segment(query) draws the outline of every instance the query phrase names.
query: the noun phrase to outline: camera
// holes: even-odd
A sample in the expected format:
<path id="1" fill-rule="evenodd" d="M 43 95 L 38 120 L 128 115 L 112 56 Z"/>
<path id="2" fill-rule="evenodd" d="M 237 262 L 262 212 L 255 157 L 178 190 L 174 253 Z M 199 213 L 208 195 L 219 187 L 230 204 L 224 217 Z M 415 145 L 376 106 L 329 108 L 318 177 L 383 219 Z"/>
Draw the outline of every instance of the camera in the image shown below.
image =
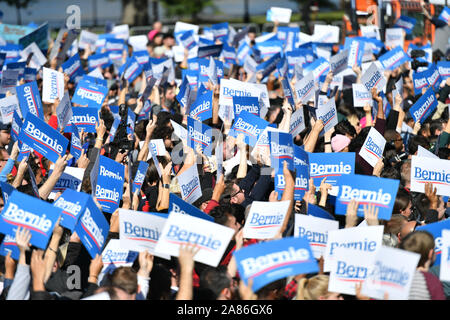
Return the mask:
<path id="1" fill-rule="evenodd" d="M 400 162 L 405 161 L 408 157 L 408 156 L 406 152 L 402 152 L 404 153 L 398 154 L 388 160 L 388 161 L 391 166 L 394 166 Z"/>
<path id="2" fill-rule="evenodd" d="M 414 49 L 415 50 L 411 50 L 411 58 L 414 59 L 421 57 L 424 57 L 425 56 L 425 52 L 424 50 L 420 50 Z"/>
<path id="3" fill-rule="evenodd" d="M 130 151 L 132 150 L 134 145 L 133 140 L 129 140 L 128 138 L 127 131 L 127 125 L 128 109 L 126 105 L 122 103 L 119 107 L 119 111 L 120 121 L 114 140 L 111 144 L 120 150 L 126 150 Z"/>
<path id="4" fill-rule="evenodd" d="M 422 62 L 417 60 L 413 60 L 411 63 L 411 68 L 416 71 L 419 67 L 427 67 L 428 65 L 428 63 L 426 62 Z"/>

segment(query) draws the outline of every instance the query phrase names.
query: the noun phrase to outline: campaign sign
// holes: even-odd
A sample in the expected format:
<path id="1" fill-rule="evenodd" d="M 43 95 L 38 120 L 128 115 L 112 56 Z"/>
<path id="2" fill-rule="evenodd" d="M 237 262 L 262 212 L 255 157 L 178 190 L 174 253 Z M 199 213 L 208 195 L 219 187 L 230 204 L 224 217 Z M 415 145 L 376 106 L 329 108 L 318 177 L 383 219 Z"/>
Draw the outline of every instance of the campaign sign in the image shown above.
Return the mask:
<path id="1" fill-rule="evenodd" d="M 169 215 L 160 213 L 133 211 L 131 210 L 119 209 L 120 243 L 121 248 L 140 252 L 146 250 L 151 254 L 155 254 L 155 247 L 159 239 L 164 226 Z M 170 256 L 165 254 L 163 257 L 170 259 Z M 157 254 L 156 255 L 161 256 L 161 254 Z"/>
<path id="2" fill-rule="evenodd" d="M 88 57 L 88 65 L 89 71 L 96 70 L 94 69 L 101 68 L 105 68 L 110 65 L 111 65 L 111 61 L 110 61 L 108 52 L 104 52 L 104 53 L 95 54 Z"/>
<path id="3" fill-rule="evenodd" d="M 235 232 L 233 229 L 220 225 L 216 223 L 188 215 L 175 212 L 171 212 L 165 224 L 155 248 L 155 252 L 161 254 L 165 254 L 177 257 L 179 254 L 179 247 L 188 243 L 195 244 L 200 249 L 194 257 L 195 261 L 209 265 L 213 267 L 217 267 L 231 239 Z"/>
<path id="4" fill-rule="evenodd" d="M 450 160 L 442 159 L 434 159 L 431 161 L 426 157 L 413 156 L 411 162 L 411 191 L 425 193 L 425 183 L 432 183 L 434 188 L 436 188 L 438 195 L 446 196 L 450 195 Z"/>
<path id="5" fill-rule="evenodd" d="M 143 69 L 142 65 L 137 61 L 135 57 L 130 57 L 127 61 L 119 70 L 119 75 L 128 80 L 129 83 L 131 83 L 142 73 Z"/>
<path id="6" fill-rule="evenodd" d="M 72 99 L 72 103 L 76 103 L 77 104 L 86 106 L 93 107 L 100 109 L 107 94 L 109 88 L 99 85 L 97 85 L 84 79 L 78 82 L 75 92 Z"/>
<path id="7" fill-rule="evenodd" d="M 283 88 L 283 91 L 285 99 L 287 99 L 293 110 L 295 108 L 294 94 L 289 81 L 289 77 L 286 71 L 286 76 L 281 79 L 281 83 Z"/>
<path id="8" fill-rule="evenodd" d="M 181 174 L 176 176 L 181 190 L 182 199 L 186 202 L 191 204 L 193 203 L 202 196 L 202 192 L 196 164 L 195 164 Z"/>
<path id="9" fill-rule="evenodd" d="M 212 116 L 212 107 L 213 95 L 213 91 L 208 90 L 207 92 L 197 97 L 197 98 L 194 103 L 190 106 L 190 109 L 189 116 L 202 122 L 211 118 Z"/>
<path id="10" fill-rule="evenodd" d="M 255 292 L 266 285 L 279 279 L 301 274 L 317 273 L 319 269 L 317 262 L 314 257 L 307 239 L 294 237 L 288 237 L 278 240 L 264 242 L 248 246 L 234 252 L 234 256 L 236 260 L 237 266 L 241 278 L 248 286 L 248 280 L 252 278 L 253 282 L 252 290 Z"/>
<path id="11" fill-rule="evenodd" d="M 82 243 L 92 258 L 95 258 L 97 254 L 100 254 L 105 243 L 109 230 L 109 226 L 108 222 L 96 205 L 90 196 L 89 198 L 84 212 L 81 216 L 75 228 L 75 231 L 79 237 Z"/>
<path id="12" fill-rule="evenodd" d="M 96 43 L 98 39 L 98 35 L 95 33 L 90 32 L 86 30 L 82 30 L 80 34 L 80 36 L 78 44 L 79 48 L 84 49 L 86 49 L 89 45 L 92 52 L 95 51 L 96 45 Z"/>
<path id="13" fill-rule="evenodd" d="M 82 152 L 82 148 L 81 141 L 79 135 L 79 131 L 76 125 L 72 124 L 71 129 L 71 140 L 69 153 L 73 155 L 77 160 L 81 157 Z"/>
<path id="14" fill-rule="evenodd" d="M 188 137 L 187 142 L 189 147 L 196 150 L 196 146 L 199 144 L 205 155 L 210 156 L 212 151 L 210 149 L 212 142 L 212 128 L 188 116 L 187 123 Z"/>
<path id="15" fill-rule="evenodd" d="M 340 177 L 354 174 L 355 166 L 355 153 L 351 152 L 339 152 L 337 153 L 309 153 L 309 170 L 310 178 L 313 178 L 315 187 L 319 188 L 322 180 L 326 177 L 327 178 L 326 183 L 330 184 L 334 187 L 338 186 Z"/>
<path id="16" fill-rule="evenodd" d="M 273 22 L 277 21 L 283 23 L 289 23 L 291 18 L 292 10 L 288 8 L 275 7 L 271 7 L 266 13 L 266 20 L 269 21 Z"/>
<path id="17" fill-rule="evenodd" d="M 405 33 L 410 34 L 416 24 L 416 19 L 411 17 L 405 16 L 404 17 L 403 15 L 399 17 L 394 25 L 394 27 L 398 27 L 402 28 L 407 32 Z"/>
<path id="18" fill-rule="evenodd" d="M 80 191 L 85 169 L 81 168 L 73 167 L 66 166 L 62 174 L 54 186 L 52 192 L 48 198 L 53 198 L 59 192 L 63 192 L 67 189 L 71 189 L 73 190 Z M 50 168 L 49 174 L 51 174 L 53 169 L 53 164 Z"/>
<path id="19" fill-rule="evenodd" d="M 307 210 L 307 214 L 310 216 L 314 216 L 314 217 L 326 219 L 331 220 L 335 220 L 335 218 L 327 211 L 323 209 L 319 206 L 315 205 L 309 203 L 308 206 Z"/>
<path id="20" fill-rule="evenodd" d="M 363 145 L 360 150 L 359 155 L 365 160 L 373 167 L 374 167 L 383 154 L 386 142 L 385 138 L 381 134 L 379 131 L 372 127 L 369 132 Z"/>
<path id="21" fill-rule="evenodd" d="M 4 203 L 5 203 L 8 201 L 9 197 L 14 190 L 16 190 L 12 185 L 6 182 L 4 182 L 0 181 L 0 186 L 2 193 L 2 195 Z"/>
<path id="22" fill-rule="evenodd" d="M 378 62 L 379 60 L 383 66 L 385 70 L 393 70 L 397 68 L 404 63 L 413 60 L 403 51 L 402 47 L 399 46 L 394 49 L 389 51 L 378 58 Z"/>
<path id="23" fill-rule="evenodd" d="M 43 120 L 44 120 L 44 115 L 42 103 L 38 87 L 36 81 L 33 81 L 16 87 L 16 92 L 20 107 L 22 115 L 25 118 L 29 112 Z"/>
<path id="24" fill-rule="evenodd" d="M 334 128 L 334 126 L 338 124 L 337 109 L 336 110 L 335 100 L 333 96 L 332 98 L 328 99 L 328 101 L 322 105 L 321 106 L 319 102 L 319 106 L 316 110 L 316 114 L 317 118 L 323 121 L 324 128 L 324 132 L 327 132 L 333 128 Z"/>
<path id="25" fill-rule="evenodd" d="M 113 272 L 117 268 L 122 266 L 127 267 L 125 266 L 131 267 L 136 259 L 138 258 L 139 253 L 135 251 L 124 249 L 120 246 L 120 239 L 111 239 L 105 247 L 102 252 L 102 256 L 103 268 L 98 278 L 98 283 L 102 283 L 102 280 L 105 275 Z"/>
<path id="26" fill-rule="evenodd" d="M 167 152 L 165 148 L 164 141 L 163 139 L 152 139 L 149 144 L 149 148 L 151 148 L 154 154 L 158 156 L 164 156 L 166 153 Z M 142 140 L 142 144 L 144 143 Z"/>
<path id="27" fill-rule="evenodd" d="M 224 39 L 228 34 L 229 28 L 228 22 L 224 22 L 222 23 L 212 24 L 211 29 L 212 33 L 214 36 L 214 41 L 221 40 L 219 41 L 225 42 Z"/>
<path id="28" fill-rule="evenodd" d="M 322 57 L 320 57 L 313 62 L 304 67 L 304 73 L 305 75 L 310 72 L 312 72 L 314 76 L 314 80 L 317 84 L 318 83 L 320 78 L 328 73 L 330 69 L 330 66 L 328 61 Z"/>
<path id="29" fill-rule="evenodd" d="M 57 161 L 59 156 L 63 156 L 66 152 L 67 147 L 69 143 L 68 139 L 66 138 L 42 120 L 31 113 L 28 113 L 25 119 L 21 130 L 18 139 L 54 163 Z"/>
<path id="30" fill-rule="evenodd" d="M 82 192 L 78 192 L 74 190 L 70 189 L 66 189 L 54 203 L 53 201 L 53 206 L 61 209 L 62 213 L 60 223 L 61 226 L 67 228 L 73 232 L 77 224 L 79 219 L 84 212 L 90 196 L 89 194 Z"/>
<path id="31" fill-rule="evenodd" d="M 198 53 L 197 51 L 198 58 L 205 58 L 210 56 L 214 58 L 215 57 L 219 57 L 222 50 L 223 45 L 222 44 L 218 44 L 218 45 L 205 46 L 201 47 L 198 48 Z"/>
<path id="32" fill-rule="evenodd" d="M 148 169 L 149 165 L 147 162 L 143 161 L 139 161 L 139 165 L 135 176 L 133 180 L 133 184 L 132 191 L 133 195 L 138 189 L 140 191 Z"/>
<path id="33" fill-rule="evenodd" d="M 336 214 L 345 215 L 348 205 L 351 200 L 356 200 L 359 204 L 357 212 L 357 216 L 364 217 L 363 205 L 373 204 L 379 210 L 378 214 L 378 218 L 386 221 L 390 220 L 395 200 L 399 185 L 399 180 L 390 179 L 364 175 L 346 175 L 348 176 L 343 176 L 338 180 L 339 184 L 339 192 L 337 196 L 335 212 Z"/>
<path id="34" fill-rule="evenodd" d="M 283 132 L 274 132 L 270 131 L 272 132 L 268 132 L 269 142 L 270 147 L 271 165 L 275 170 L 282 170 L 284 161 L 287 161 L 289 170 L 294 170 L 294 163 L 293 159 L 294 155 L 294 146 L 292 136 L 291 134 Z"/>
<path id="35" fill-rule="evenodd" d="M 13 95 L 0 99 L 0 111 L 1 119 L 2 123 L 7 124 L 11 123 L 13 118 L 14 112 L 19 109 L 19 104 L 16 95 Z"/>
<path id="36" fill-rule="evenodd" d="M 404 45 L 404 38 L 405 38 L 403 29 L 401 28 L 386 28 L 385 35 L 385 40 L 386 46 L 390 46 L 388 47 L 394 48 L 398 46 L 403 47 Z"/>
<path id="37" fill-rule="evenodd" d="M 352 85 L 353 101 L 353 106 L 356 107 L 363 107 L 367 104 L 371 105 L 372 101 L 372 97 L 371 93 L 367 90 L 365 86 L 362 84 L 353 83 Z"/>
<path id="38" fill-rule="evenodd" d="M 409 111 L 415 122 L 419 121 L 422 123 L 432 114 L 437 107 L 438 103 L 434 91 L 430 86 L 426 91 L 411 107 Z"/>
<path id="39" fill-rule="evenodd" d="M 322 256 L 325 250 L 328 237 L 328 232 L 331 230 L 339 230 L 339 222 L 333 220 L 318 218 L 313 216 L 300 214 L 295 214 L 295 218 L 294 237 L 302 237 L 306 238 L 309 242 L 312 251 L 315 258 L 318 259 Z"/>
<path id="40" fill-rule="evenodd" d="M 436 63 L 440 75 L 442 79 L 442 80 L 446 80 L 449 76 L 450 78 L 450 61 L 438 61 L 437 64 Z"/>
<path id="41" fill-rule="evenodd" d="M 95 128 L 97 123 L 99 122 L 99 114 L 98 116 L 99 111 L 97 108 L 89 107 L 73 107 L 72 110 L 73 114 L 68 125 L 67 124 L 66 132 L 71 132 L 74 123 L 79 129 L 79 130 L 84 129 L 85 132 L 89 132 L 94 133 L 96 132 Z"/>
<path id="42" fill-rule="evenodd" d="M 370 92 L 373 87 L 376 87 L 378 92 L 383 91 L 386 84 L 386 81 L 382 73 L 378 68 L 376 64 L 372 63 L 366 71 L 361 77 L 361 83 L 364 84 L 365 88 Z"/>
<path id="43" fill-rule="evenodd" d="M 351 68 L 356 65 L 357 66 L 361 66 L 364 50 L 365 44 L 363 41 L 352 38 L 351 38 L 346 37 L 344 45 L 344 49 L 348 49 L 348 53 L 347 68 Z"/>
<path id="44" fill-rule="evenodd" d="M 388 300 L 408 300 L 411 286 L 415 271 L 421 256 L 417 253 L 390 247 L 382 246 L 377 254 L 373 265 L 370 269 L 369 274 L 362 287 L 362 294 L 375 299 L 384 299 L 384 294 L 388 293 Z"/>
<path id="45" fill-rule="evenodd" d="M 445 230 L 450 230 L 450 219 L 445 219 L 445 220 L 438 222 L 431 223 L 423 226 L 418 227 L 414 230 L 419 231 L 427 231 L 431 233 L 433 235 L 435 243 L 435 251 L 436 259 L 434 263 L 434 265 L 439 265 L 441 262 L 441 258 L 442 250 L 447 248 L 443 247 L 442 240 L 442 232 Z M 448 261 L 448 257 L 447 255 L 447 259 Z"/>
<path id="46" fill-rule="evenodd" d="M 315 87 L 314 76 L 312 72 L 306 74 L 303 78 L 296 82 L 295 87 L 295 91 L 298 101 L 300 101 L 304 104 L 305 104 L 310 100 L 314 98 L 315 92 Z"/>
<path id="47" fill-rule="evenodd" d="M 62 210 L 53 206 L 51 204 L 15 190 L 12 192 L 1 213 L 0 228 L 0 232 L 4 234 L 8 234 L 14 237 L 18 226 L 29 230 L 31 234 L 30 244 L 44 250 L 47 246 L 48 241 L 52 234 L 55 224 L 60 216 Z"/>
<path id="48" fill-rule="evenodd" d="M 169 214 L 172 213 L 179 213 L 189 215 L 209 221 L 214 221 L 214 219 L 209 215 L 201 211 L 197 208 L 190 204 L 184 201 L 178 197 L 171 193 L 169 197 L 169 211 L 168 209 Z"/>
<path id="49" fill-rule="evenodd" d="M 346 69 L 347 69 L 348 63 L 349 53 L 348 49 L 344 49 L 335 55 L 331 57 L 330 62 L 330 66 L 331 70 L 335 75 Z"/>
<path id="50" fill-rule="evenodd" d="M 258 139 L 262 133 L 269 123 L 261 118 L 250 113 L 244 110 L 240 114 L 235 120 L 232 127 L 229 132 L 229 136 L 236 137 L 241 133 L 243 133 L 245 137 L 245 143 L 251 146 L 255 146 Z"/>
<path id="51" fill-rule="evenodd" d="M 189 30 L 182 33 L 179 39 L 183 47 L 189 50 L 196 46 L 197 43 L 196 43 L 193 30 Z"/>
<path id="52" fill-rule="evenodd" d="M 233 99 L 234 117 L 236 118 L 240 115 L 242 111 L 246 111 L 254 115 L 259 117 L 260 113 L 260 109 L 259 100 L 257 97 L 250 97 L 234 96 Z"/>
<path id="53" fill-rule="evenodd" d="M 61 65 L 65 74 L 69 75 L 71 81 L 75 83 L 82 77 L 85 75 L 83 68 L 81 64 L 81 61 L 78 53 L 74 55 L 66 61 Z"/>
<path id="54" fill-rule="evenodd" d="M 450 19 L 450 8 L 448 7 L 444 7 L 442 11 L 441 12 L 441 13 L 438 18 L 439 19 L 443 21 L 448 24 L 448 23 Z"/>
<path id="55" fill-rule="evenodd" d="M 422 93 L 422 89 L 428 86 L 428 82 L 427 78 L 428 74 L 427 70 L 421 72 L 417 72 L 413 71 L 413 77 L 414 91 L 415 95 L 418 95 Z"/>
<path id="56" fill-rule="evenodd" d="M 441 82 L 442 82 L 439 71 L 436 65 L 436 64 L 433 63 L 426 71 L 426 75 L 427 81 L 430 86 L 432 86 L 435 91 L 439 91 Z"/>
<path id="57" fill-rule="evenodd" d="M 13 236 L 6 234 L 0 246 L 0 255 L 5 256 L 10 252 L 12 252 L 11 253 L 10 257 L 15 260 L 19 260 L 20 255 L 20 251 L 16 243 L 15 236 L 16 235 Z"/>
<path id="58" fill-rule="evenodd" d="M 324 254 L 324 272 L 330 272 L 337 258 L 340 258 L 336 251 L 339 247 L 351 249 L 351 250 L 355 256 L 365 252 L 369 253 L 374 258 L 379 248 L 381 249 L 384 226 L 378 226 L 356 227 L 329 231 L 327 245 Z"/>
<path id="59" fill-rule="evenodd" d="M 290 202 L 288 201 L 271 202 L 257 201 L 253 201 L 244 226 L 243 229 L 244 238 L 253 239 L 271 239 L 275 237 L 280 230 L 286 217 Z"/>
<path id="60" fill-rule="evenodd" d="M 442 230 L 442 242 L 441 240 L 442 247 L 441 252 L 442 258 L 441 256 L 440 272 L 439 279 L 442 281 L 450 281 L 450 230 Z"/>
<path id="61" fill-rule="evenodd" d="M 60 101 L 64 94 L 64 74 L 55 70 L 43 67 L 43 82 L 42 97 L 42 101 L 46 103 L 53 103 L 57 97 Z"/>
<path id="62" fill-rule="evenodd" d="M 294 137 L 301 133 L 305 128 L 304 111 L 303 106 L 300 106 L 291 116 L 289 129 L 289 133 Z"/>
<path id="63" fill-rule="evenodd" d="M 56 113 L 58 122 L 58 127 L 60 130 L 64 130 L 73 115 L 72 108 L 68 91 L 66 91 L 62 99 L 56 109 Z"/>
<path id="64" fill-rule="evenodd" d="M 118 208 L 121 197 L 122 198 L 124 182 L 124 171 L 125 169 L 123 165 L 111 159 L 101 155 L 99 155 L 100 159 L 99 164 L 99 173 L 95 192 L 95 196 L 105 212 L 112 213 Z"/>

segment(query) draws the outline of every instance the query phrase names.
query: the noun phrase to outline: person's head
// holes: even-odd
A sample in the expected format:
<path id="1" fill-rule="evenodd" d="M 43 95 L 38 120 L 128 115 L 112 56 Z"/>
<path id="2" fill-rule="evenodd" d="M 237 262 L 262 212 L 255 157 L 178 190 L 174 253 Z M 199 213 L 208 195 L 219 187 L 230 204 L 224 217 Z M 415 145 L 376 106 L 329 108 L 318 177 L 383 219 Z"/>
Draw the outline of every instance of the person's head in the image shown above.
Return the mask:
<path id="1" fill-rule="evenodd" d="M 153 30 L 161 31 L 162 30 L 162 26 L 163 26 L 161 21 L 155 21 L 153 24 Z"/>
<path id="2" fill-rule="evenodd" d="M 440 135 L 443 130 L 444 130 L 445 122 L 443 119 L 434 119 L 436 120 L 432 120 L 430 124 L 430 131 L 431 137 L 435 138 Z"/>
<path id="3" fill-rule="evenodd" d="M 384 220 L 383 222 L 384 226 L 383 245 L 394 247 L 398 245 L 400 238 L 400 234 L 403 227 L 408 223 L 408 219 L 403 215 L 394 213 L 388 221 Z"/>
<path id="4" fill-rule="evenodd" d="M 213 298 L 217 300 L 231 300 L 234 296 L 232 288 L 231 289 L 233 282 L 231 277 L 228 273 L 226 267 L 220 266 L 216 268 L 208 267 L 202 272 L 200 276 L 200 280 L 199 284 L 200 288 L 204 288 L 209 289 L 213 292 L 214 296 Z"/>
<path id="5" fill-rule="evenodd" d="M 138 291 L 137 273 L 130 267 L 119 267 L 114 270 L 111 276 L 111 285 L 118 288 L 122 290 L 126 293 L 127 300 L 134 300 Z"/>
<path id="6" fill-rule="evenodd" d="M 11 129 L 11 125 L 9 124 L 5 124 L 1 122 L 0 123 L 0 147 L 4 147 L 8 145 L 11 141 L 11 135 L 10 133 Z"/>
<path id="7" fill-rule="evenodd" d="M 404 86 L 403 86 L 406 91 L 408 95 L 414 96 L 414 85 L 413 80 L 412 78 L 408 76 L 405 76 L 403 77 L 404 81 Z"/>
<path id="8" fill-rule="evenodd" d="M 262 288 L 255 292 L 258 298 L 258 300 L 279 300 L 282 298 L 286 284 L 286 278 L 282 278 L 282 279 L 277 280 L 268 284 Z"/>
<path id="9" fill-rule="evenodd" d="M 202 196 L 193 203 L 194 206 L 198 208 L 202 211 L 204 211 L 208 205 L 212 197 L 213 193 L 213 189 L 211 188 L 202 188 Z"/>
<path id="10" fill-rule="evenodd" d="M 357 134 L 359 134 L 360 133 L 362 128 L 360 122 L 360 121 L 357 115 L 352 113 L 353 114 L 348 115 L 347 118 L 348 120 L 354 128 Z"/>
<path id="11" fill-rule="evenodd" d="M 350 139 L 353 139 L 357 134 L 355 127 L 346 119 L 345 119 L 341 121 L 335 126 L 335 130 L 336 134 L 341 134 L 346 136 Z"/>
<path id="12" fill-rule="evenodd" d="M 213 219 L 214 217 L 214 222 L 219 224 L 233 229 L 237 232 L 240 230 L 241 226 L 236 220 L 236 218 L 234 215 L 234 211 L 232 206 L 230 205 L 220 205 L 210 210 L 210 215 Z"/>
<path id="13" fill-rule="evenodd" d="M 164 264 L 158 263 L 154 264 L 150 274 L 149 291 L 147 296 L 147 300 L 169 300 L 171 295 L 171 284 L 172 274 L 168 268 Z"/>
<path id="14" fill-rule="evenodd" d="M 428 150 L 430 146 L 429 141 L 426 137 L 419 135 L 415 135 L 417 136 L 412 136 L 409 140 L 408 147 L 408 151 L 410 155 L 417 155 L 417 153 L 419 145 Z"/>
<path id="15" fill-rule="evenodd" d="M 165 34 L 163 37 L 163 44 L 165 47 L 172 48 L 175 44 L 175 40 L 173 35 L 171 34 Z"/>
<path id="16" fill-rule="evenodd" d="M 7 151 L 4 147 L 0 147 L 0 169 L 1 171 L 6 164 L 9 157 L 9 155 Z"/>
<path id="17" fill-rule="evenodd" d="M 435 243 L 434 238 L 432 234 L 426 231 L 413 231 L 404 237 L 400 243 L 399 248 L 408 251 L 418 253 L 420 256 L 418 267 L 423 267 L 427 270 L 434 263 L 435 257 L 435 251 L 434 253 Z"/>
<path id="18" fill-rule="evenodd" d="M 348 152 L 349 148 L 348 147 L 351 141 L 347 136 L 340 134 L 336 134 L 331 140 L 331 145 L 333 152 Z"/>
<path id="19" fill-rule="evenodd" d="M 328 291 L 329 279 L 329 275 L 316 275 L 308 279 L 303 277 L 298 283 L 297 296 L 297 300 L 343 300 L 343 297 L 338 293 L 330 292 Z"/>
<path id="20" fill-rule="evenodd" d="M 402 188 L 400 188 L 397 193 L 397 195 L 395 199 L 393 210 L 393 214 L 400 214 L 409 220 L 412 212 L 412 199 L 410 193 L 405 190 Z"/>
<path id="21" fill-rule="evenodd" d="M 176 89 L 176 85 L 172 85 L 168 83 L 166 83 L 163 87 L 161 94 L 163 99 L 163 102 L 166 107 L 170 107 L 175 102 L 176 92 L 175 94 Z"/>
<path id="22" fill-rule="evenodd" d="M 401 167 L 401 182 L 404 187 L 409 188 L 410 188 L 411 176 L 411 160 L 407 159 L 409 160 L 404 161 Z"/>
<path id="23" fill-rule="evenodd" d="M 172 150 L 173 146 L 173 142 L 171 138 L 172 136 L 173 129 L 167 126 L 164 126 L 160 127 L 156 127 L 153 132 L 151 138 L 152 139 L 162 139 L 164 143 L 165 147 L 169 152 Z"/>
<path id="24" fill-rule="evenodd" d="M 386 130 L 384 136 L 385 140 L 386 138 L 386 143 L 391 145 L 395 150 L 398 154 L 399 153 L 405 150 L 402 137 L 401 136 L 396 130 Z"/>
<path id="25" fill-rule="evenodd" d="M 244 192 L 238 184 L 234 183 L 233 182 L 232 189 L 230 196 L 230 203 L 235 204 L 239 204 L 243 203 L 245 199 L 245 195 Z"/>

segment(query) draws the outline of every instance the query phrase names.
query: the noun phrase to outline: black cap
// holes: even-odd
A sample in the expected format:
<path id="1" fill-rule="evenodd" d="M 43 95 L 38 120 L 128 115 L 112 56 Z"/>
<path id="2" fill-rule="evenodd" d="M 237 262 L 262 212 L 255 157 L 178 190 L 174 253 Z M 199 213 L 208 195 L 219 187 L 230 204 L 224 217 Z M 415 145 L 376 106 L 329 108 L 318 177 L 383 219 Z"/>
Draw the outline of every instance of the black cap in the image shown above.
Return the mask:
<path id="1" fill-rule="evenodd" d="M 0 130 L 10 130 L 11 128 L 11 124 L 6 124 L 2 122 L 0 122 Z"/>

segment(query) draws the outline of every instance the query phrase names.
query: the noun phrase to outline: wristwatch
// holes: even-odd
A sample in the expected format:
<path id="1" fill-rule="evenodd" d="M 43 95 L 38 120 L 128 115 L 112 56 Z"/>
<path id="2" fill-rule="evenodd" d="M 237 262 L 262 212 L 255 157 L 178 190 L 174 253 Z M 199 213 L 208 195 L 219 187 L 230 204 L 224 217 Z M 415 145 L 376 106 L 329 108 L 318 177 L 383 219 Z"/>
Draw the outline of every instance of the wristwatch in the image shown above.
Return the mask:
<path id="1" fill-rule="evenodd" d="M 163 188 L 170 189 L 170 185 L 168 184 L 163 184 Z"/>

